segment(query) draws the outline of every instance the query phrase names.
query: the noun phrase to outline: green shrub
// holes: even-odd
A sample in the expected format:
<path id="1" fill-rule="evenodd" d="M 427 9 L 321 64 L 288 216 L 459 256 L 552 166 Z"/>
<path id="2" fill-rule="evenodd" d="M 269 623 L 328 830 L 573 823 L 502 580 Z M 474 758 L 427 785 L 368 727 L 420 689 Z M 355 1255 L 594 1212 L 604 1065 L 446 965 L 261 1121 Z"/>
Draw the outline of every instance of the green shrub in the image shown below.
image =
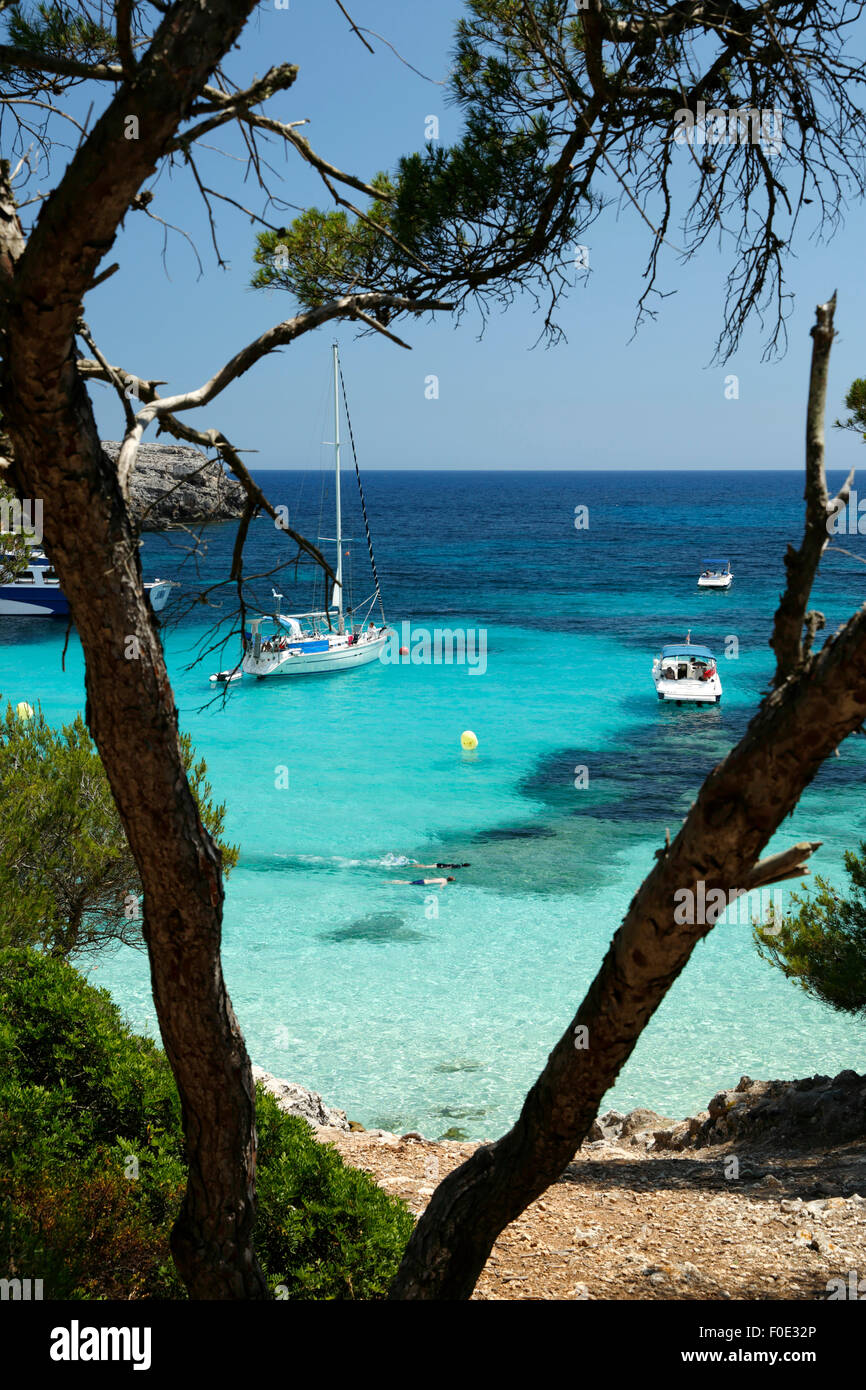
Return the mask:
<path id="1" fill-rule="evenodd" d="M 141 882 L 102 762 L 81 716 L 58 730 L 48 724 L 40 707 L 31 717 L 21 718 L 9 705 L 0 717 L 0 946 L 34 946 L 64 958 L 97 952 L 118 941 L 142 947 Z M 225 875 L 237 863 L 238 848 L 222 841 L 226 806 L 214 803 L 205 761 L 196 759 L 188 734 L 180 737 L 184 766 L 203 822 L 219 848 Z"/>
<path id="2" fill-rule="evenodd" d="M 759 954 L 800 985 L 809 994 L 837 1011 L 866 1017 L 866 844 L 860 843 L 859 852 L 845 851 L 844 861 L 851 888 L 850 895 L 844 899 L 820 874 L 815 877 L 815 892 L 792 893 L 790 914 L 778 920 L 771 914 L 770 921 L 756 925 L 754 935 Z"/>
<path id="3" fill-rule="evenodd" d="M 169 1234 L 186 1186 L 179 1098 L 165 1054 L 151 1041 L 132 1032 L 105 991 L 91 986 L 70 964 L 23 947 L 0 950 L 0 1277 L 43 1278 L 46 1298 L 182 1298 L 186 1295 L 169 1256 Z M 382 1192 L 368 1175 L 344 1165 L 333 1146 L 317 1144 L 304 1120 L 284 1114 L 270 1095 L 257 1089 L 259 1209 L 255 1235 L 257 1253 L 271 1285 L 281 1299 L 383 1298 L 414 1223 L 406 1205 Z"/>
<path id="4" fill-rule="evenodd" d="M 31 1137 L 48 1136 L 58 1157 L 78 1157 L 97 1145 L 115 1144 L 120 1138 L 147 1148 L 159 1140 L 171 1142 L 177 1155 L 181 1155 L 179 1098 L 166 1057 L 152 1040 L 135 1034 L 124 1022 L 108 991 L 94 987 L 60 959 L 25 949 L 11 948 L 0 953 L 0 1088 L 13 1079 L 33 1094 L 40 1130 L 31 1129 Z"/>
<path id="5" fill-rule="evenodd" d="M 279 1297 L 315 1299 L 368 1299 L 385 1296 L 413 1227 L 413 1217 L 404 1203 L 385 1194 L 366 1173 L 345 1165 L 333 1146 L 316 1143 L 305 1120 L 282 1113 L 272 1096 L 258 1088 L 257 1097 L 257 1128 L 259 1144 L 258 1198 L 259 1206 L 255 1237 L 256 1251 Z"/>

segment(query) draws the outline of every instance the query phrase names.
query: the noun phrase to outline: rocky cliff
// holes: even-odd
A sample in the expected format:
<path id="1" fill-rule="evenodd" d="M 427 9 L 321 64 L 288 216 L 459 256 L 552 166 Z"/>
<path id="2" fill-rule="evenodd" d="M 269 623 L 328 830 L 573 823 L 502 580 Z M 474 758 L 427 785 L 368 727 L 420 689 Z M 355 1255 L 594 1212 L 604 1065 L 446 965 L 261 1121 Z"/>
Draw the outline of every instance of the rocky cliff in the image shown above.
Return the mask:
<path id="1" fill-rule="evenodd" d="M 245 495 L 240 485 L 228 477 L 219 460 L 210 460 L 199 450 L 190 446 L 149 443 L 140 446 L 130 485 L 130 493 L 134 516 L 144 530 L 158 530 L 177 523 L 189 525 L 237 518 L 241 515 Z M 116 460 L 120 446 L 117 441 L 103 441 L 103 448 L 112 460 Z"/>

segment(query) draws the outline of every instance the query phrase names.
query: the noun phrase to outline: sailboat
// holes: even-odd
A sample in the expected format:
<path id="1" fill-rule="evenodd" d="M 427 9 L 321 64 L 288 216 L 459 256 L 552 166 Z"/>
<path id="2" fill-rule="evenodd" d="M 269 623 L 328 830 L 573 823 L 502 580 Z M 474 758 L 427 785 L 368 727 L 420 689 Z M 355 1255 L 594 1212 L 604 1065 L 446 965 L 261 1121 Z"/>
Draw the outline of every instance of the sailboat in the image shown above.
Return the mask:
<path id="1" fill-rule="evenodd" d="M 336 535 L 327 539 L 336 540 L 335 578 L 329 608 L 305 613 L 284 614 L 280 611 L 283 595 L 274 590 L 275 612 L 249 620 L 250 631 L 244 634 L 241 672 L 258 677 L 322 674 L 353 669 L 378 659 L 388 640 L 391 631 L 386 622 L 362 487 L 356 459 L 355 464 L 374 584 L 373 595 L 357 608 L 345 611 L 343 591 L 343 557 L 340 418 L 340 370 L 338 346 L 333 344 Z M 381 625 L 370 616 L 376 604 L 381 615 Z M 230 673 L 220 673 L 217 679 L 225 679 Z"/>

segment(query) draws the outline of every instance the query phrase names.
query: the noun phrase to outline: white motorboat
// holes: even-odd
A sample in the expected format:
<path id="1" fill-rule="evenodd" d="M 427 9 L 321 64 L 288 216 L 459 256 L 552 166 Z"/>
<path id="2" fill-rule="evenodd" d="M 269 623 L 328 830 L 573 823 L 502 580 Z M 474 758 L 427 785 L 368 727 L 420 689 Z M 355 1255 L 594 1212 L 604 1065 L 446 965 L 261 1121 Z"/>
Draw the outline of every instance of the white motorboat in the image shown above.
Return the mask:
<path id="1" fill-rule="evenodd" d="M 281 595 L 274 590 L 275 609 L 272 615 L 262 615 L 249 620 L 249 630 L 244 633 L 241 671 L 260 678 L 277 675 L 323 674 L 348 670 L 374 662 L 385 648 L 390 634 L 385 618 L 360 476 L 355 462 L 374 585 L 374 593 L 357 608 L 345 610 L 343 593 L 343 547 L 340 460 L 340 371 L 337 344 L 333 345 L 335 453 L 336 535 L 318 539 L 336 542 L 335 578 L 329 607 L 305 613 L 283 614 L 280 610 Z M 370 618 L 374 604 L 379 606 L 381 625 Z"/>
<path id="2" fill-rule="evenodd" d="M 5 583 L 0 584 L 0 616 L 67 616 L 70 610 L 68 601 L 60 586 L 59 578 L 44 551 L 30 548 L 25 566 Z M 160 612 L 165 606 L 176 582 L 158 579 L 143 584 L 154 612 Z"/>
<path id="3" fill-rule="evenodd" d="M 679 703 L 721 703 L 722 687 L 714 655 L 709 648 L 691 643 L 689 633 L 684 643 L 666 645 L 653 663 L 652 674 L 659 700 Z"/>
<path id="4" fill-rule="evenodd" d="M 145 582 L 143 587 L 149 598 L 152 607 L 155 612 L 161 612 L 165 607 L 171 593 L 172 588 L 176 586 L 176 582 L 158 579 L 150 582 Z"/>
<path id="5" fill-rule="evenodd" d="M 702 560 L 704 568 L 698 579 L 698 587 L 723 590 L 731 588 L 733 577 L 729 560 Z"/>

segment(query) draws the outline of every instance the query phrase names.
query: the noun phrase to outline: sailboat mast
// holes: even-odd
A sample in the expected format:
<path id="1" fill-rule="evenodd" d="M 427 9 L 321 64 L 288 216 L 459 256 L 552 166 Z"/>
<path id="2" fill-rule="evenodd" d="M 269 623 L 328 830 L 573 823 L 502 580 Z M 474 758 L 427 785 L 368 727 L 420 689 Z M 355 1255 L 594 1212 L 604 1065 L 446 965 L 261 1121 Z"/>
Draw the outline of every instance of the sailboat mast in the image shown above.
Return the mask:
<path id="1" fill-rule="evenodd" d="M 335 340 L 333 347 L 334 381 L 335 456 L 336 531 L 337 555 L 335 586 L 338 598 L 338 633 L 344 632 L 342 567 L 341 485 L 340 466 L 339 370 L 338 346 Z"/>

